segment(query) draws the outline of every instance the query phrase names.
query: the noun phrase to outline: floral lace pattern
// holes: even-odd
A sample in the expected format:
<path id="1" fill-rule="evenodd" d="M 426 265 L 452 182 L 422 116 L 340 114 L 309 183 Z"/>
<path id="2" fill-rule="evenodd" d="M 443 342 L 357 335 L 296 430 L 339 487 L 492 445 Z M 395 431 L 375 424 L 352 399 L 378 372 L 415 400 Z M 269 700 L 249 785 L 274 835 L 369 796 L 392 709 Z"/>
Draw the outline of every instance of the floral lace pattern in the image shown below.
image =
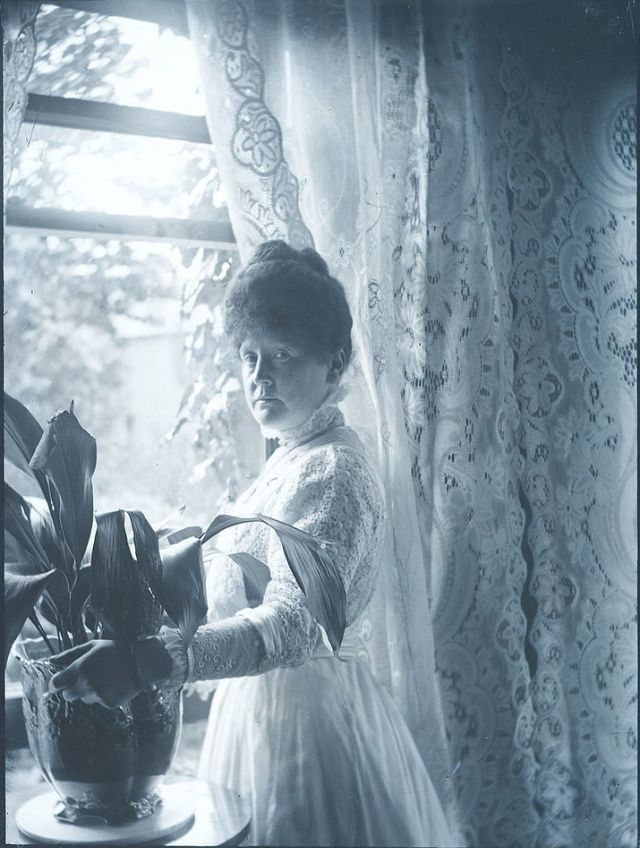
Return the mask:
<path id="1" fill-rule="evenodd" d="M 19 3 L 7 3 L 3 5 L 2 14 L 3 42 L 3 172 L 4 202 L 6 203 L 12 169 L 15 146 L 27 103 L 28 96 L 27 83 L 36 54 L 35 21 L 38 10 L 41 4 L 32 0 L 23 0 Z"/>
<path id="2" fill-rule="evenodd" d="M 305 441 L 279 447 L 258 479 L 232 508 L 236 514 L 262 513 L 297 526 L 323 541 L 338 564 L 347 594 L 347 625 L 354 624 L 370 600 L 377 571 L 379 543 L 384 514 L 377 483 L 355 434 L 345 426 L 340 412 L 334 405 L 322 409 L 313 419 L 316 431 L 305 428 Z M 288 566 L 280 542 L 270 528 L 259 524 L 249 524 L 230 529 L 220 536 L 219 549 L 232 552 L 245 551 L 267 563 L 272 574 L 260 607 L 248 610 L 239 569 L 232 563 L 211 563 L 208 585 L 215 590 L 209 593 L 209 624 L 197 630 L 190 651 L 190 679 L 194 680 L 256 673 L 279 667 L 291 667 L 301 664 L 315 651 L 321 639 L 320 631 Z M 222 585 L 233 588 L 231 598 L 216 587 L 218 570 L 222 567 Z"/>
<path id="3" fill-rule="evenodd" d="M 188 650 L 188 681 L 194 681 L 242 676 L 258 672 L 261 668 L 261 661 L 264 655 L 264 645 L 253 624 L 241 616 L 236 616 L 198 629 Z"/>
<path id="4" fill-rule="evenodd" d="M 379 590 L 360 619 L 359 646 L 399 702 L 431 773 L 453 785 L 468 845 L 630 847 L 637 838 L 635 803 L 637 691 L 635 577 L 635 327 L 636 133 L 632 43 L 620 34 L 615 45 L 590 30 L 594 51 L 585 56 L 573 36 L 571 15 L 555 14 L 552 23 L 536 4 L 519 4 L 516 10 L 448 4 L 392 4 L 298 1 L 283 9 L 237 0 L 271 112 L 280 122 L 283 148 L 298 179 L 300 208 L 319 250 L 346 286 L 354 315 L 356 379 L 344 411 L 377 448 L 392 529 L 383 544 Z M 276 218 L 264 183 L 246 165 L 229 169 L 229 183 L 246 196 L 241 243 Z M 218 111 L 221 147 L 231 144 L 238 116 L 233 108 Z M 433 770 L 443 715 L 451 770 Z M 213 43 L 207 61 L 223 90 L 223 51 Z M 434 651 L 440 692 L 433 684 Z"/>
<path id="5" fill-rule="evenodd" d="M 229 195 L 229 205 L 235 232 L 242 234 L 238 240 L 242 249 L 255 246 L 266 239 L 284 237 L 296 248 L 313 245 L 313 240 L 300 215 L 298 201 L 299 185 L 284 156 L 281 125 L 267 105 L 265 97 L 265 81 L 262 67 L 253 54 L 248 14 L 243 4 L 234 0 L 221 0 L 216 6 L 215 27 L 208 27 L 210 11 L 197 3 L 187 5 L 191 29 L 202 42 L 207 52 L 218 51 L 224 54 L 224 73 L 227 92 L 234 99 L 235 125 L 229 149 L 232 159 L 227 161 L 226 150 L 222 151 L 218 163 L 222 175 L 240 165 L 258 179 L 258 189 L 235 183 L 236 191 Z M 223 91 L 213 85 L 210 89 L 211 96 L 216 90 Z M 219 109 L 230 108 L 226 100 Z M 266 202 L 260 197 L 266 192 Z"/>
<path id="6" fill-rule="evenodd" d="M 314 437 L 319 433 L 327 431 L 333 427 L 344 424 L 344 418 L 341 412 L 334 403 L 326 402 L 313 412 L 309 419 L 297 427 L 286 432 L 270 430 L 262 427 L 262 434 L 267 438 L 276 438 L 281 446 L 288 447 L 297 445 Z"/>

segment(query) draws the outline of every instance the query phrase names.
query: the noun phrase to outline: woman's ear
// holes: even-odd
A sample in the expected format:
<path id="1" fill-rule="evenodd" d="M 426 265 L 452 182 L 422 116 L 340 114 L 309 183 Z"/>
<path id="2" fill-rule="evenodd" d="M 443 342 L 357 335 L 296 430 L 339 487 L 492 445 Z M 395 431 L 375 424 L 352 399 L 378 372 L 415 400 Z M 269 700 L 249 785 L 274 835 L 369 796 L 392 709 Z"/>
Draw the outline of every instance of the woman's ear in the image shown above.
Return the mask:
<path id="1" fill-rule="evenodd" d="M 338 383 L 346 367 L 347 362 L 345 353 L 343 349 L 340 349 L 331 356 L 330 367 L 327 378 L 328 382 Z"/>

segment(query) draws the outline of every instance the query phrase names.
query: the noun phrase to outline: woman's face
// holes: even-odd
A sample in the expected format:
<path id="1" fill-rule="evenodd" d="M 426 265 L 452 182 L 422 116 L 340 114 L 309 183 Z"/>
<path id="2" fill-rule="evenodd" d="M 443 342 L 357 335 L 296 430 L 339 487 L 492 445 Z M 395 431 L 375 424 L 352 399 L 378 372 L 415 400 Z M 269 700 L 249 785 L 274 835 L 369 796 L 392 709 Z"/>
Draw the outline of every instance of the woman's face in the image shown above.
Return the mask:
<path id="1" fill-rule="evenodd" d="M 330 358 L 323 362 L 284 335 L 270 330 L 255 330 L 247 335 L 239 349 L 242 366 L 242 378 L 245 396 L 252 415 L 259 424 L 272 429 L 286 431 L 301 425 L 323 401 L 333 385 L 328 378 L 330 371 Z"/>

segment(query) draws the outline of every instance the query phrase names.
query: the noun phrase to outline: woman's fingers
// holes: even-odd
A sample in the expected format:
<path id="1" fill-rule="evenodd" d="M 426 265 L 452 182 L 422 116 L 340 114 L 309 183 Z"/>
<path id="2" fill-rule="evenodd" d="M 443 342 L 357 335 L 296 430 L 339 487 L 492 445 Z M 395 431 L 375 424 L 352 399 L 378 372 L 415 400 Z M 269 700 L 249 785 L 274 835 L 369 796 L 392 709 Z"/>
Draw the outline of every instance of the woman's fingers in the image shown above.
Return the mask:
<path id="1" fill-rule="evenodd" d="M 105 705 L 101 698 L 93 691 L 89 690 L 81 684 L 77 683 L 70 687 L 63 689 L 61 693 L 62 697 L 67 701 L 71 701 L 80 700 L 87 704 L 97 704 Z"/>
<path id="2" fill-rule="evenodd" d="M 86 694 L 77 683 L 73 685 L 62 689 L 61 694 L 64 699 L 68 701 L 81 700 Z"/>
<path id="3" fill-rule="evenodd" d="M 50 664 L 54 667 L 62 666 L 62 670 L 53 675 L 49 683 L 49 691 L 53 692 L 73 686 L 78 678 L 79 674 L 79 669 L 77 661 L 87 654 L 93 648 L 93 642 L 89 642 L 64 651 L 50 658 Z"/>
<path id="4" fill-rule="evenodd" d="M 49 682 L 49 691 L 54 692 L 74 686 L 78 678 L 78 669 L 72 664 L 52 676 Z"/>
<path id="5" fill-rule="evenodd" d="M 86 677 L 82 674 L 78 664 L 74 665 L 64 670 L 53 677 L 50 682 L 49 690 L 55 692 L 59 692 L 66 701 L 71 701 L 80 700 L 87 704 L 99 704 L 105 707 L 111 707 L 96 690 L 88 684 Z"/>
<path id="6" fill-rule="evenodd" d="M 93 642 L 91 641 L 86 643 L 69 649 L 59 653 L 49 658 L 50 664 L 56 666 L 67 666 L 88 652 L 93 647 Z"/>
<path id="7" fill-rule="evenodd" d="M 70 663 L 52 676 L 49 683 L 49 692 L 61 692 L 64 698 L 69 701 L 80 699 L 88 704 L 99 704 L 108 708 L 113 708 L 129 701 L 138 694 L 139 688 L 132 676 L 131 665 L 131 655 L 127 644 L 109 640 L 96 640 L 61 653 L 58 658 Z"/>

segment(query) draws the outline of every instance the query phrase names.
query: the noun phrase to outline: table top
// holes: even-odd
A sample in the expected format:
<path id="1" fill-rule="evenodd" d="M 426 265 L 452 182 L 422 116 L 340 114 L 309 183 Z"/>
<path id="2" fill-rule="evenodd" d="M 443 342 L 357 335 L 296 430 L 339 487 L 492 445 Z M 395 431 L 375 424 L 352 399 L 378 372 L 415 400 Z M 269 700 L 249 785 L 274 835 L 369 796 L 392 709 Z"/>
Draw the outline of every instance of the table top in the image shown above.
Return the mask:
<path id="1" fill-rule="evenodd" d="M 214 846 L 237 845 L 247 836 L 250 822 L 250 812 L 248 803 L 234 792 L 207 781 L 194 780 L 189 782 L 190 794 L 195 804 L 195 819 L 193 825 L 179 837 L 163 843 L 164 845 Z M 6 845 L 36 844 L 34 840 L 21 833 L 15 823 L 15 814 L 22 804 L 41 793 L 52 791 L 48 783 L 39 783 L 36 787 L 6 793 Z"/>

